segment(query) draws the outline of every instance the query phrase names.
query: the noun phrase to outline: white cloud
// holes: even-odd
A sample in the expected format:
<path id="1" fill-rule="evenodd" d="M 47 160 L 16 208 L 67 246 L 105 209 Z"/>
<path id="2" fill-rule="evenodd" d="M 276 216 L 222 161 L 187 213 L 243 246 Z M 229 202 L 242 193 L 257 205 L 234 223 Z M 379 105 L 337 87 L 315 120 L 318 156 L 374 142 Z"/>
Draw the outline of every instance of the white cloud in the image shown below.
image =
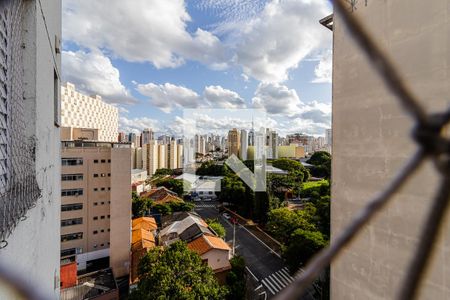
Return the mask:
<path id="1" fill-rule="evenodd" d="M 79 90 L 89 94 L 97 94 L 102 96 L 107 102 L 114 103 L 132 103 L 137 101 L 133 98 L 130 93 L 121 82 L 119 70 L 113 66 L 109 58 L 98 52 L 85 52 L 80 50 L 75 52 L 69 51 L 63 51 L 62 58 L 63 80 L 68 81 L 75 84 Z"/>
<path id="2" fill-rule="evenodd" d="M 255 108 L 264 108 L 269 114 L 278 115 L 283 115 L 292 116 L 300 112 L 300 106 L 302 105 L 296 91 L 278 83 L 260 83 L 255 93 L 255 97 L 251 100 Z"/>
<path id="3" fill-rule="evenodd" d="M 184 63 L 185 58 L 196 60 L 216 68 L 224 68 L 226 64 L 225 52 L 218 38 L 211 33 L 200 28 L 192 35 L 186 30 L 187 24 L 192 20 L 186 9 L 186 5 L 184 0 L 134 0 L 123 1 L 119 0 L 64 0 L 63 5 L 63 35 L 65 39 L 74 42 L 80 46 L 92 49 L 100 49 L 131 62 L 151 62 L 156 68 L 176 67 Z"/>
<path id="4" fill-rule="evenodd" d="M 240 97 L 238 93 L 227 89 L 225 89 L 220 86 L 206 86 L 204 92 L 204 96 L 209 105 L 214 108 L 245 108 L 245 101 Z"/>
<path id="5" fill-rule="evenodd" d="M 313 134 L 323 134 L 323 129 L 331 126 L 331 104 L 314 101 L 307 103 L 301 101 L 296 91 L 278 83 L 260 83 L 255 93 L 255 96 L 252 101 L 255 108 L 263 108 L 269 114 L 275 117 L 286 119 L 288 116 L 288 122 L 285 129 L 293 129 L 302 131 Z"/>
<path id="6" fill-rule="evenodd" d="M 321 55 L 319 62 L 315 68 L 314 73 L 315 73 L 315 77 L 312 82 L 315 83 L 331 83 L 332 79 L 332 51 L 330 50 L 325 52 L 325 54 Z"/>
<path id="7" fill-rule="evenodd" d="M 128 118 L 122 115 L 119 119 L 119 129 L 124 132 L 129 133 L 129 132 L 140 133 L 146 128 L 152 128 L 153 131 L 159 131 L 160 129 L 160 125 L 158 121 L 156 120 L 145 117 L 137 118 Z"/>
<path id="8" fill-rule="evenodd" d="M 194 91 L 185 87 L 176 85 L 169 83 L 158 85 L 151 83 L 146 84 L 137 84 L 137 90 L 143 95 L 149 97 L 150 103 L 155 106 L 159 108 L 166 113 L 170 113 L 175 107 L 188 108 L 196 108 L 200 106 L 202 100 L 200 96 Z"/>
<path id="9" fill-rule="evenodd" d="M 298 64 L 307 57 L 331 42 L 331 34 L 317 22 L 332 11 L 330 5 L 327 0 L 273 0 L 265 6 L 261 14 L 247 22 L 241 22 L 234 27 L 234 38 L 236 42 L 236 53 L 234 61 L 242 66 L 244 73 L 264 82 L 280 82 L 287 79 L 289 70 L 297 68 Z"/>
<path id="10" fill-rule="evenodd" d="M 137 84 L 136 89 L 143 95 L 149 98 L 150 103 L 168 114 L 177 108 L 225 108 L 229 109 L 236 108 L 245 108 L 245 100 L 237 93 L 219 86 L 206 86 L 203 92 L 203 96 L 201 96 L 194 91 L 183 86 L 178 86 L 170 83 L 160 84 L 148 83 L 146 84 Z"/>

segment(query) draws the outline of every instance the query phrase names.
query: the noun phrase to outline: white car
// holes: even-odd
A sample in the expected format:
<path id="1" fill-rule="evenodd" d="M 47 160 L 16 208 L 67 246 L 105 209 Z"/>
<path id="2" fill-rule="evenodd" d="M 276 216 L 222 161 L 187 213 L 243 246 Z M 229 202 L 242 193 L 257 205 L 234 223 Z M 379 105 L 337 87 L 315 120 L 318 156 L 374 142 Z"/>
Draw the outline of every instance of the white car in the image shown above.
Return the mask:
<path id="1" fill-rule="evenodd" d="M 229 214 L 227 213 L 223 213 L 222 215 L 225 219 L 229 220 L 231 218 Z"/>

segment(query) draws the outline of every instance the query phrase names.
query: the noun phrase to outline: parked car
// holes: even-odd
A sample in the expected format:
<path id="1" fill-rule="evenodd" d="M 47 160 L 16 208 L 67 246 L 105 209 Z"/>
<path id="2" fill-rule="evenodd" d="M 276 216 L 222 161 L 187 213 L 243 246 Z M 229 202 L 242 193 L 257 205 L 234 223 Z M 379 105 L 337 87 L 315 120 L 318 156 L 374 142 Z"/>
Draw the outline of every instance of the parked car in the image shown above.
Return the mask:
<path id="1" fill-rule="evenodd" d="M 229 220 L 231 217 L 229 214 L 225 212 L 225 213 L 222 214 L 222 215 L 225 219 Z"/>

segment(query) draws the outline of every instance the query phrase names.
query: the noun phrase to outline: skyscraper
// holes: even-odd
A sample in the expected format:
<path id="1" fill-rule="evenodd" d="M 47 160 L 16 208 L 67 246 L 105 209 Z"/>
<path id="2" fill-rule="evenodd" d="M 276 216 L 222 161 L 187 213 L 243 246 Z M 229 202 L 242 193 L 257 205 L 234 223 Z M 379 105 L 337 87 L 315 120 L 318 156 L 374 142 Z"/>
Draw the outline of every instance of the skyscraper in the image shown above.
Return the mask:
<path id="1" fill-rule="evenodd" d="M 143 130 L 142 135 L 142 145 L 148 144 L 151 140 L 154 140 L 154 134 L 151 128 L 147 128 Z"/>
<path id="2" fill-rule="evenodd" d="M 240 148 L 239 150 L 240 154 L 239 156 L 243 161 L 247 160 L 248 142 L 248 138 L 247 131 L 245 130 L 241 130 Z"/>
<path id="3" fill-rule="evenodd" d="M 234 128 L 228 132 L 228 155 L 230 156 L 234 154 L 235 156 L 239 156 L 240 142 L 240 136 L 239 131 L 235 128 Z"/>

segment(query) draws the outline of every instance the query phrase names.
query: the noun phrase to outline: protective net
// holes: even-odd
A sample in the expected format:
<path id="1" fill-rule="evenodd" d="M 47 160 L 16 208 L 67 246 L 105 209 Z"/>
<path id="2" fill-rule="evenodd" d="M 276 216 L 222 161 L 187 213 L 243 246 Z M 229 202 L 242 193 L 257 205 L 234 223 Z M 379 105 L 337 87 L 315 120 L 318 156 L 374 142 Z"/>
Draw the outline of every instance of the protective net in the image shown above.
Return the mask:
<path id="1" fill-rule="evenodd" d="M 23 0 L 0 0 L 0 7 L 0 235 L 1 247 L 7 246 L 5 241 L 12 232 L 20 220 L 24 219 L 28 210 L 33 207 L 40 196 L 40 190 L 36 180 L 35 163 L 35 143 L 34 138 L 27 136 L 25 128 L 26 124 L 24 109 L 24 75 L 23 54 L 24 50 L 23 37 L 23 20 L 25 9 Z"/>

